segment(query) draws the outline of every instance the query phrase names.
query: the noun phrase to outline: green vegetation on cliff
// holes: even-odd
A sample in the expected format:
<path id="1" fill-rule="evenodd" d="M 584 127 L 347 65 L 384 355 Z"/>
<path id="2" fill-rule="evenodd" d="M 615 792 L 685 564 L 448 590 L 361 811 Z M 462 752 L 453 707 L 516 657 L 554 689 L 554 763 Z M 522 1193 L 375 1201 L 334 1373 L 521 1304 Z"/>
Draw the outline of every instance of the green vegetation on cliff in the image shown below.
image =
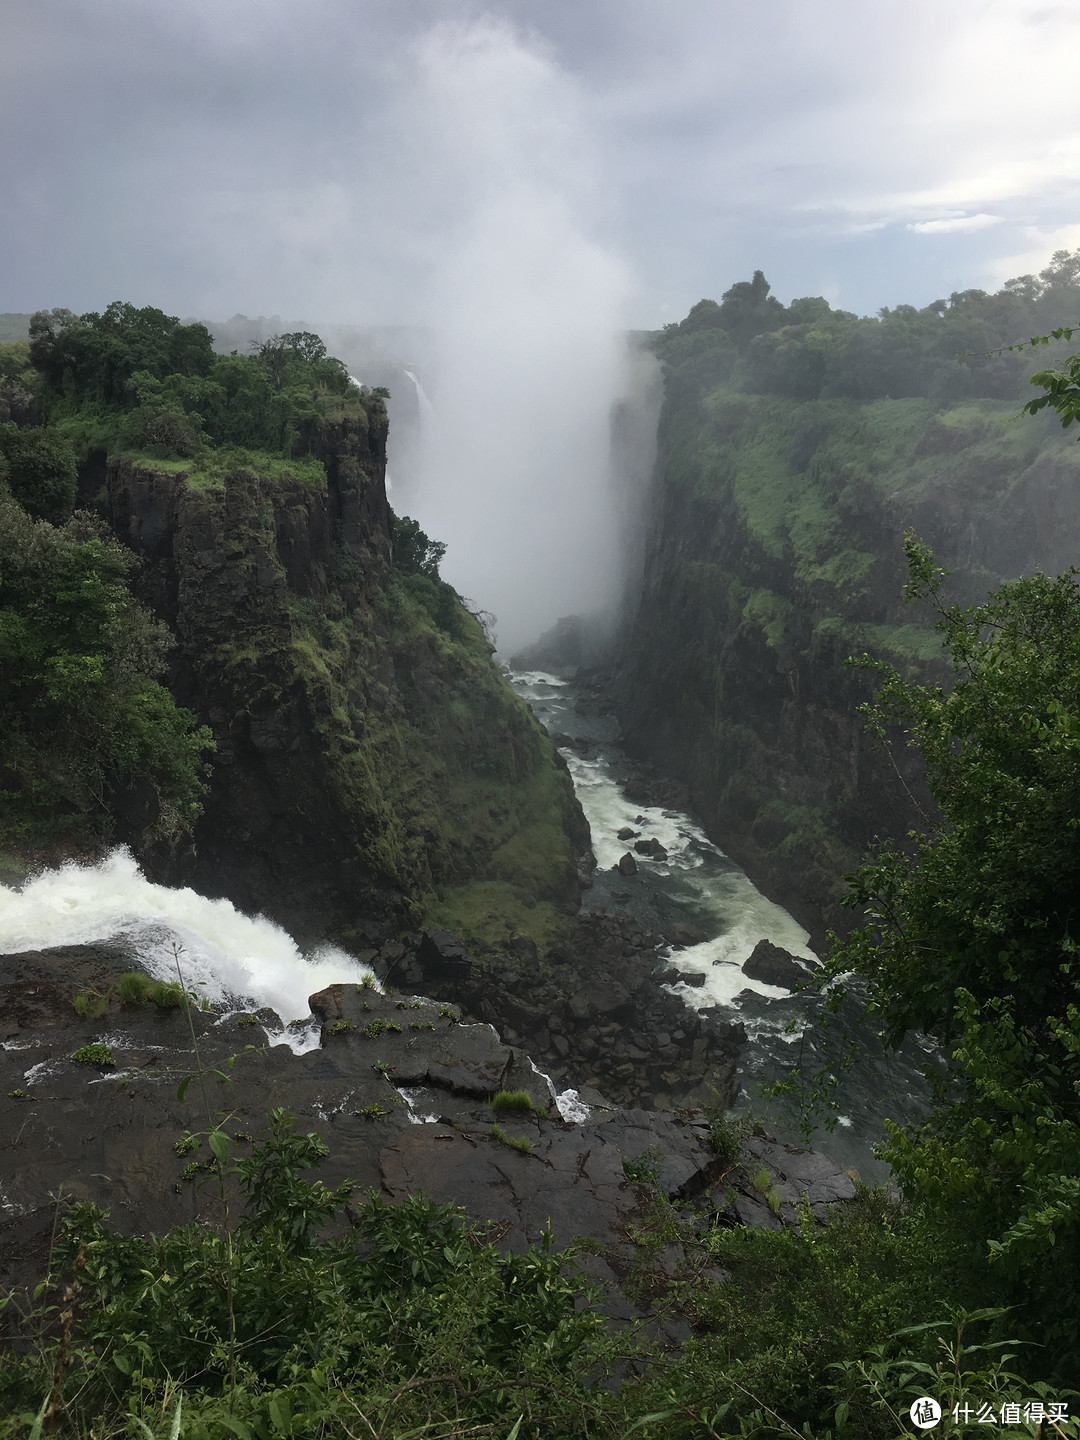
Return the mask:
<path id="1" fill-rule="evenodd" d="M 171 642 L 168 632 L 132 596 L 126 582 L 132 561 L 99 523 L 84 515 L 57 527 L 31 516 L 0 485 L 0 842 L 7 848 L 32 851 L 61 840 L 78 849 L 111 837 L 114 812 L 124 793 L 138 787 L 149 792 L 151 833 L 167 839 L 190 831 L 200 812 L 210 734 L 187 709 L 178 708 L 159 680 Z"/>
<path id="2" fill-rule="evenodd" d="M 716 838 L 820 936 L 839 921 L 840 878 L 875 835 L 906 827 L 912 815 L 904 786 L 917 784 L 913 761 L 901 781 L 861 743 L 853 708 L 869 694 L 864 676 L 843 669 L 845 658 L 864 651 L 891 658 L 913 676 L 943 662 L 939 639 L 901 609 L 901 536 L 913 527 L 932 545 L 955 575 L 957 599 L 971 605 L 1000 581 L 1035 567 L 1058 571 L 1080 555 L 1080 451 L 1052 424 L 1018 418 L 1032 368 L 1031 352 L 1002 348 L 1080 315 L 1080 257 L 1061 252 L 1039 277 L 1021 276 L 994 295 L 968 290 L 919 310 L 904 304 L 867 319 L 834 310 L 820 297 L 779 304 L 760 272 L 653 338 L 667 377 L 660 435 L 658 510 L 643 599 L 627 648 L 623 705 L 632 741 L 689 782 L 700 812 Z"/>
<path id="3" fill-rule="evenodd" d="M 1000 587 L 983 604 L 966 610 L 943 603 L 943 576 L 926 547 L 908 538 L 909 598 L 931 602 L 955 683 L 950 686 L 912 684 L 890 665 L 877 666 L 884 682 L 869 715 L 880 733 L 897 726 L 923 757 L 937 810 L 902 847 L 887 843 L 853 875 L 849 904 L 866 907 L 866 920 L 826 967 L 828 981 L 854 970 L 869 981 L 868 1007 L 892 1044 L 917 1027 L 935 1033 L 950 1047 L 949 1079 L 927 1123 L 893 1128 L 887 1155 L 908 1195 L 967 1261 L 983 1303 L 1015 1305 L 1013 1325 L 1057 1354 L 1080 1347 L 1080 1304 L 1058 1281 L 1080 1265 L 1080 982 L 1077 970 L 1080 879 L 1080 569 L 1052 578 L 1038 574 Z"/>
<path id="4" fill-rule="evenodd" d="M 157 819 L 137 797 L 128 797 L 122 834 L 170 877 L 229 887 L 238 903 L 356 937 L 356 926 L 414 923 L 424 917 L 487 937 L 550 934 L 575 894 L 574 853 L 588 838 L 568 777 L 546 736 L 495 666 L 483 629 L 437 572 L 444 547 L 388 508 L 385 495 L 386 392 L 358 387 L 315 335 L 299 332 L 272 337 L 250 355 L 214 355 L 206 327 L 117 302 L 101 313 L 39 312 L 30 319 L 29 340 L 0 347 L 0 593 L 8 669 L 5 835 L 14 846 L 108 839 L 119 791 L 138 782 L 156 791 Z M 209 723 L 218 748 L 193 853 L 164 849 L 199 817 L 200 762 L 211 732 L 194 728 L 193 710 Z M 178 709 L 157 680 L 168 656 L 170 689 L 188 708 Z"/>

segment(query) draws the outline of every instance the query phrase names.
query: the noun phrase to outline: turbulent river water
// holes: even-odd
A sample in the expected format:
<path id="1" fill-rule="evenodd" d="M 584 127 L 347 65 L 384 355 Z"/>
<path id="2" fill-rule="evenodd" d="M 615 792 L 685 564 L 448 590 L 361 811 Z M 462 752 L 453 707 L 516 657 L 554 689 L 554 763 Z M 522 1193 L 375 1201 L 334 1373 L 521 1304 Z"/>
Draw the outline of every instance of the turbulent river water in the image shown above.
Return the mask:
<path id="1" fill-rule="evenodd" d="M 590 826 L 597 869 L 583 906 L 632 915 L 644 925 L 663 934 L 677 921 L 688 922 L 707 937 L 702 943 L 671 951 L 670 961 L 687 975 L 706 977 L 700 985 L 680 982 L 668 987 L 694 1010 L 717 1006 L 726 1018 L 744 1024 L 749 1042 L 744 1053 L 739 1109 L 760 1113 L 784 1139 L 798 1140 L 800 1107 L 795 1092 L 788 1100 L 765 1099 L 762 1088 L 796 1073 L 804 1083 L 829 1063 L 828 1039 L 819 1022 L 820 1000 L 750 980 L 741 969 L 759 941 L 765 939 L 813 965 L 816 960 L 805 930 L 783 908 L 767 899 L 687 814 L 672 809 L 639 805 L 625 794 L 632 767 L 620 745 L 617 721 L 580 704 L 573 683 L 541 671 L 510 672 L 510 681 L 550 732 L 573 743 L 560 746 Z M 830 1033 L 835 1038 L 842 1026 L 851 1033 L 859 1061 L 836 1076 L 834 1129 L 816 1129 L 812 1142 L 869 1181 L 886 1181 L 889 1169 L 874 1157 L 873 1145 L 883 1138 L 885 1119 L 905 1120 L 924 1109 L 928 1091 L 922 1068 L 929 1050 L 916 1041 L 897 1053 L 884 1051 L 874 1030 L 858 1022 L 854 1004 L 839 1016 Z M 637 873 L 628 877 L 618 873 L 618 861 L 634 843 L 618 839 L 619 830 L 631 830 L 643 840 L 658 839 L 668 855 L 655 860 L 636 853 Z"/>

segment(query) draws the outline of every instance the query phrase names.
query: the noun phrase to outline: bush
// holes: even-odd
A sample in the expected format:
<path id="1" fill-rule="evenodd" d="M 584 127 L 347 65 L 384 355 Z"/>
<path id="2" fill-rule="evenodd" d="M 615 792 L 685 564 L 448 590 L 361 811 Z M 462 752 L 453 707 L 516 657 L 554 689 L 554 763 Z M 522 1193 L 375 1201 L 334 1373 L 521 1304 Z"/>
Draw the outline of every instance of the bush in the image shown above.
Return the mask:
<path id="1" fill-rule="evenodd" d="M 389 1206 L 375 1193 L 351 1204 L 348 1230 L 332 1239 L 318 1236 L 341 1212 L 351 1187 L 328 1188 L 303 1176 L 327 1151 L 317 1137 L 296 1135 L 291 1119 L 278 1110 L 252 1152 L 235 1165 L 247 1204 L 243 1221 L 231 1236 L 189 1224 L 160 1237 L 120 1236 L 93 1205 L 77 1205 L 66 1214 L 55 1262 L 78 1280 L 81 1298 L 67 1338 L 52 1334 L 40 1350 L 27 1348 L 24 1335 L 0 1354 L 0 1437 L 23 1436 L 20 1410 L 36 1413 L 45 1394 L 57 1400 L 73 1433 L 120 1434 L 137 1417 L 155 1433 L 182 1396 L 184 1436 L 290 1435 L 299 1440 L 355 1434 L 358 1414 L 384 1435 L 477 1433 L 505 1437 L 520 1419 L 520 1440 L 557 1435 L 566 1439 L 622 1434 L 621 1404 L 603 1382 L 617 1360 L 635 1349 L 633 1340 L 610 1338 L 571 1253 L 543 1245 L 519 1255 L 498 1253 L 460 1208 L 414 1196 Z"/>
<path id="2" fill-rule="evenodd" d="M 8 485 L 13 496 L 32 517 L 60 526 L 71 516 L 75 503 L 77 487 L 77 463 L 74 451 L 63 438 L 44 428 L 18 429 L 11 422 L 0 426 L 0 452 L 6 461 Z"/>

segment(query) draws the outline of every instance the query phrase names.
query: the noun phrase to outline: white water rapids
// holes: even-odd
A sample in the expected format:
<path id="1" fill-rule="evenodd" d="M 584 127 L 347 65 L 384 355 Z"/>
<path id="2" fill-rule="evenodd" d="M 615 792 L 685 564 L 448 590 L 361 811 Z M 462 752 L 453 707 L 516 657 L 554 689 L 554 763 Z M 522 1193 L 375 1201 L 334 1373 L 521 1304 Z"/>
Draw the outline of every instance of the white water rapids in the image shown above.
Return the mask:
<path id="1" fill-rule="evenodd" d="M 324 944 L 305 956 L 288 933 L 265 917 L 245 915 L 226 899 L 209 899 L 188 888 L 170 888 L 147 881 L 128 851 L 119 848 L 95 866 L 71 864 L 33 876 L 20 890 L 0 885 L 0 954 L 103 941 L 124 941 L 136 962 L 156 979 L 177 980 L 177 958 L 185 985 L 213 1003 L 274 1010 L 282 1021 L 282 1034 L 274 1037 L 301 1049 L 317 1042 L 317 1032 L 285 1032 L 290 1021 L 309 1018 L 308 996 L 335 982 L 356 982 L 372 973 L 370 968 L 337 947 Z"/>
<path id="2" fill-rule="evenodd" d="M 796 994 L 749 978 L 741 969 L 759 941 L 768 940 L 811 966 L 817 961 L 805 931 L 785 909 L 767 899 L 689 816 L 675 809 L 637 804 L 625 794 L 631 768 L 619 744 L 615 719 L 578 706 L 574 684 L 535 670 L 510 674 L 511 682 L 552 734 L 572 743 L 559 746 L 590 826 L 597 871 L 583 898 L 583 907 L 634 916 L 644 927 L 662 934 L 678 921 L 689 922 L 708 937 L 701 943 L 670 951 L 669 962 L 687 976 L 704 977 L 702 984 L 679 982 L 667 987 L 695 1011 L 717 1007 L 725 1019 L 743 1024 L 749 1041 L 741 1059 L 742 1091 L 736 1108 L 760 1114 L 786 1140 L 799 1142 L 799 1101 L 778 1102 L 765 1099 L 761 1089 L 796 1072 L 806 1082 L 829 1063 L 830 1055 L 817 1020 L 821 1000 L 814 993 Z M 887 1181 L 890 1171 L 873 1156 L 873 1145 L 883 1138 L 883 1119 L 905 1120 L 922 1109 L 928 1089 L 921 1069 L 929 1047 L 913 1041 L 897 1053 L 884 1052 L 876 1034 L 857 1018 L 858 1007 L 852 1003 L 840 1019 L 851 1028 L 861 1060 L 854 1068 L 837 1076 L 838 1128 L 814 1132 L 813 1142 L 870 1181 Z M 635 838 L 660 840 L 668 856 L 656 860 L 636 853 L 637 874 L 624 878 L 616 868 L 621 855 L 633 850 L 634 839 L 618 839 L 620 829 L 633 831 Z"/>

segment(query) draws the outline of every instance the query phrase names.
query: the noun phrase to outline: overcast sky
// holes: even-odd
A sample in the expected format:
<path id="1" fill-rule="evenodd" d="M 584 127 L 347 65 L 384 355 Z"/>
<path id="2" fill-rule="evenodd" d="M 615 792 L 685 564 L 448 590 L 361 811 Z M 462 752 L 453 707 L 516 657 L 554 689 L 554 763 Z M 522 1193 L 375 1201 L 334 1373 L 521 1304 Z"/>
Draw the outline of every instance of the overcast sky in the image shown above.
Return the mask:
<path id="1" fill-rule="evenodd" d="M 318 322 L 423 323 L 435 274 L 481 212 L 524 185 L 533 202 L 564 212 L 576 238 L 621 269 L 627 323 L 655 327 L 762 267 L 782 300 L 813 293 L 864 314 L 901 301 L 922 304 L 962 287 L 994 288 L 1009 276 L 1043 267 L 1054 249 L 1080 247 L 1080 5 L 1020 0 L 777 0 L 765 7 L 727 0 L 74 0 L 5 0 L 0 9 L 0 94 L 3 224 L 0 228 L 0 310 L 66 305 L 81 312 L 120 297 L 185 315 L 275 314 Z"/>

